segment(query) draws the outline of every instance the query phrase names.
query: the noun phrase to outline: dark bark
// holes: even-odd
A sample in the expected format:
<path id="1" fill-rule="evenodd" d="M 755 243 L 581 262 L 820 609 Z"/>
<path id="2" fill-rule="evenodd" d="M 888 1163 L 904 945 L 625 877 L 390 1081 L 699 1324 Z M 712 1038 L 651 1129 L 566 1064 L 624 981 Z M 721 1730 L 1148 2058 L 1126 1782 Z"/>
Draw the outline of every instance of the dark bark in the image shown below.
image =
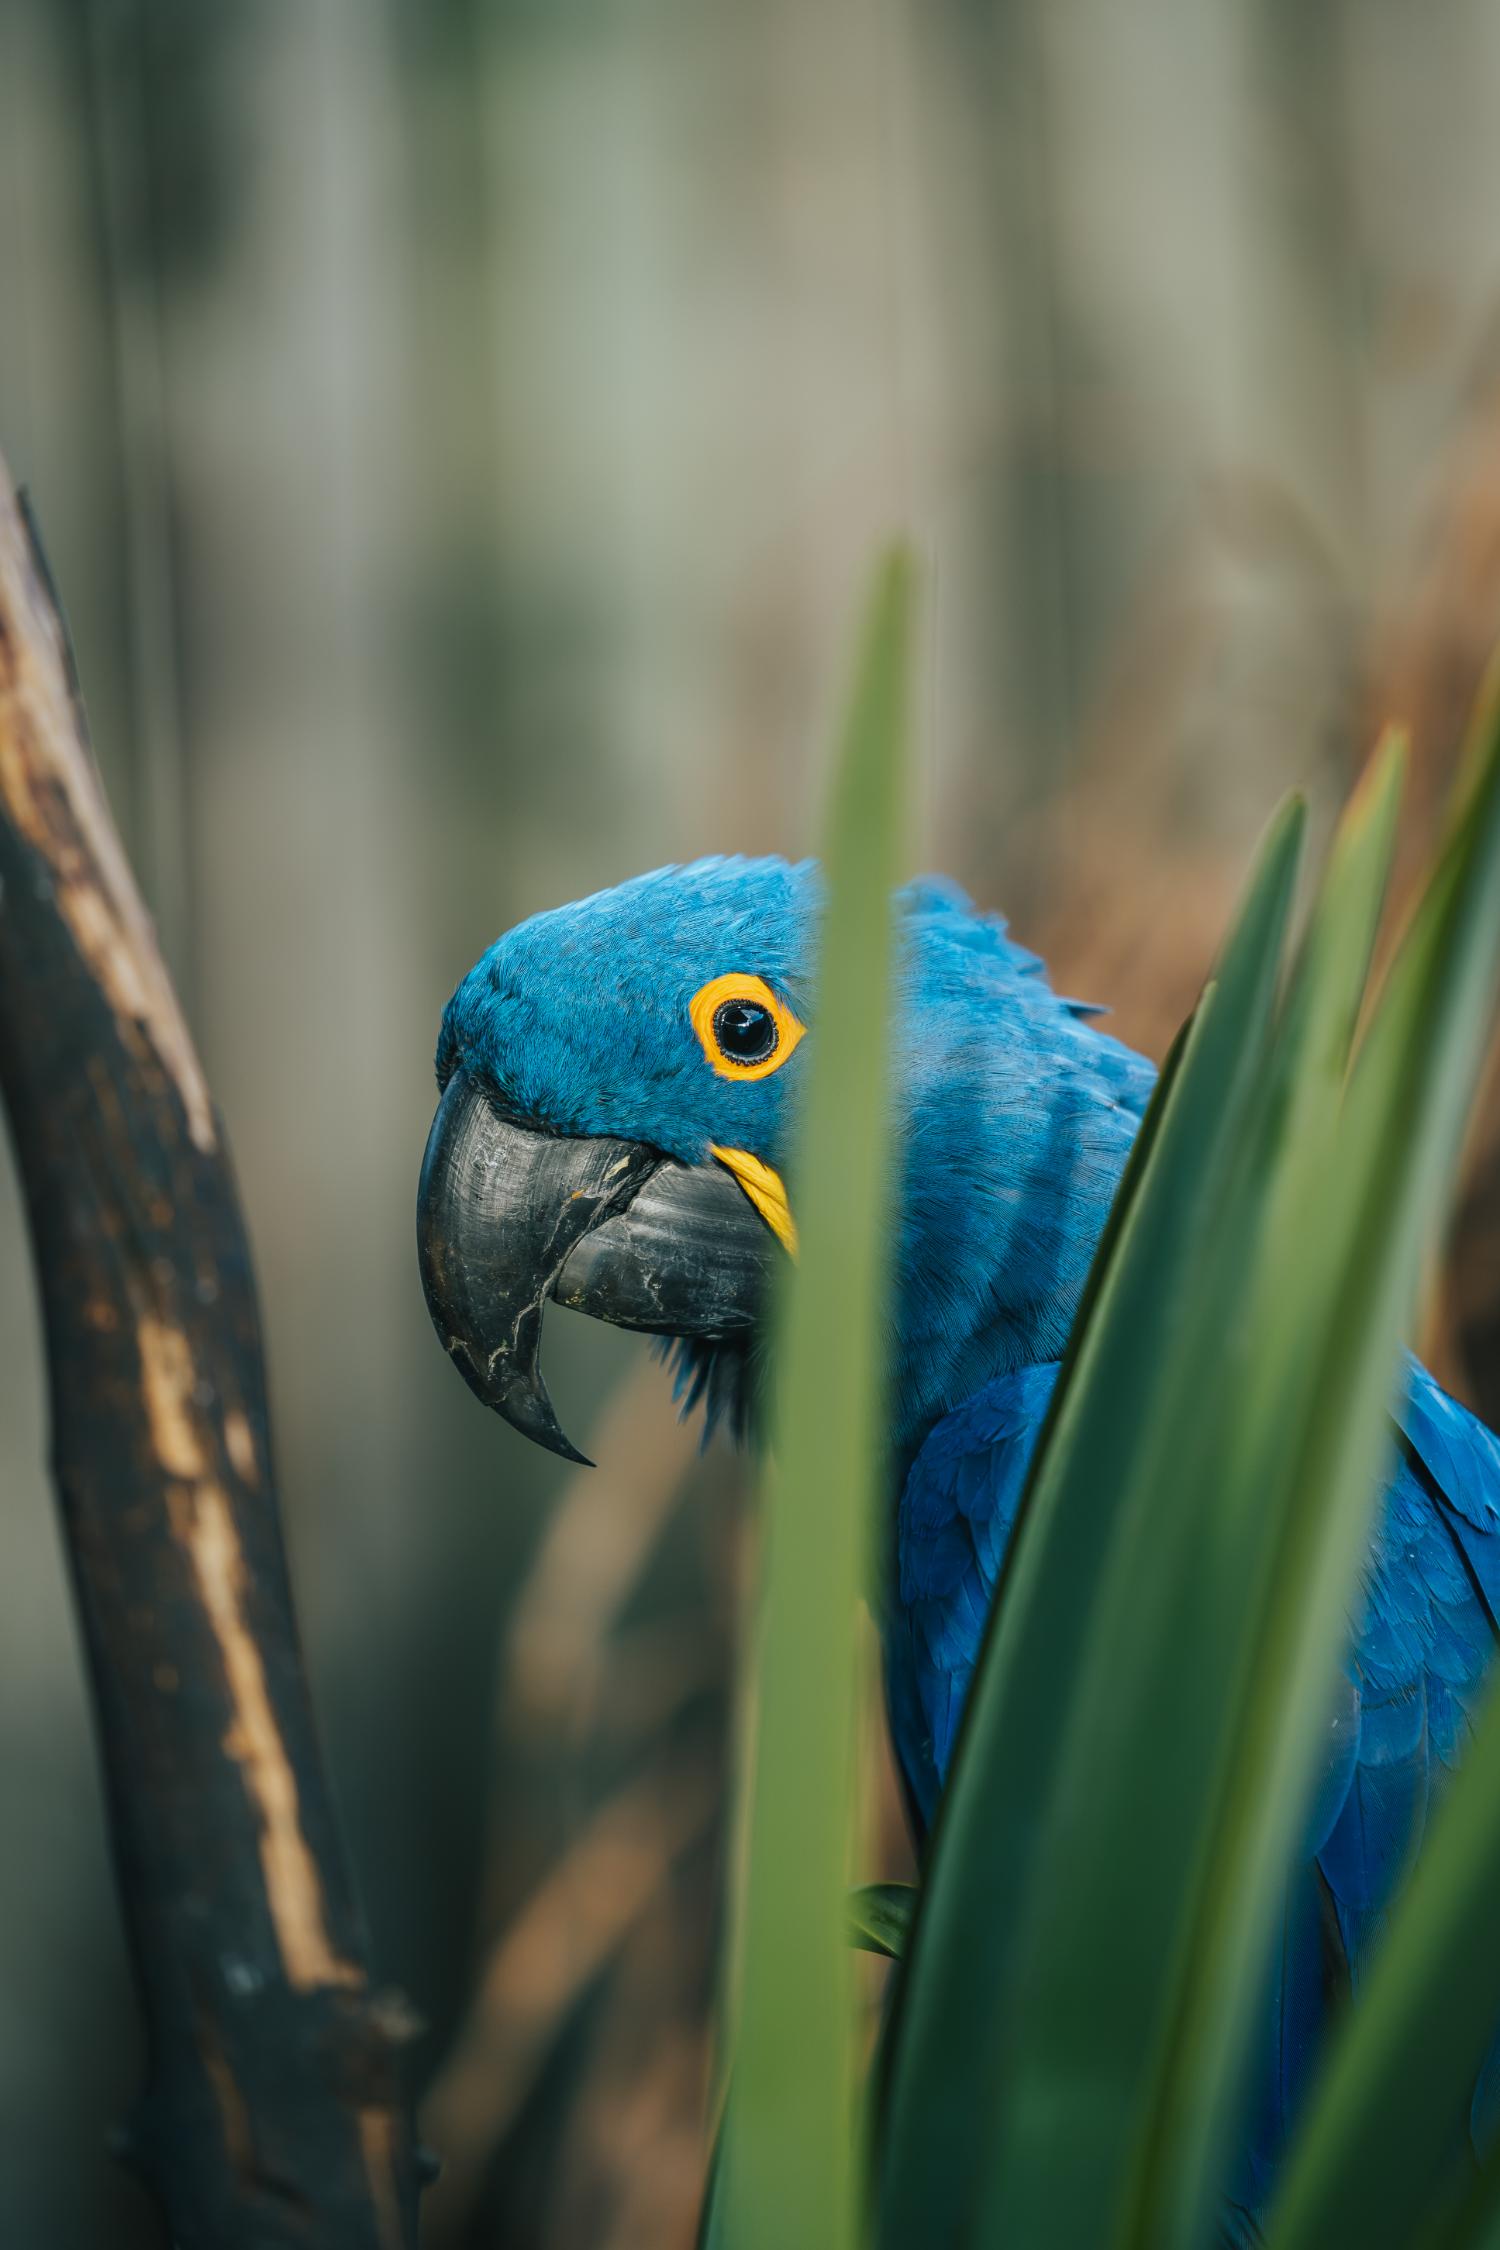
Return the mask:
<path id="1" fill-rule="evenodd" d="M 55 1476 L 102 1753 L 115 1866 L 148 2031 L 149 2081 L 123 2140 L 182 2250 L 408 2250 L 416 2241 L 417 2161 L 396 2065 L 403 2011 L 370 1991 L 365 1940 L 322 1770 L 292 1608 L 273 1477 L 256 1300 L 241 1215 L 217 1115 L 108 812 L 87 744 L 60 618 L 34 541 L 0 463 L 0 1079 L 22 1177 L 46 1327 Z"/>

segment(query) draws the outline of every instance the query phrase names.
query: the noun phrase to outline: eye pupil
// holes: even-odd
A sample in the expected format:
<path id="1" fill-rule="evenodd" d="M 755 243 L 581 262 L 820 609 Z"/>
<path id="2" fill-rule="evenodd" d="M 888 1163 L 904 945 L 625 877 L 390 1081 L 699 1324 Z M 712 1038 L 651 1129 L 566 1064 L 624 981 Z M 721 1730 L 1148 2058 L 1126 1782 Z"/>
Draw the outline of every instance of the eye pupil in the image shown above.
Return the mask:
<path id="1" fill-rule="evenodd" d="M 768 1008 L 753 1001 L 730 1000 L 722 1003 L 715 1012 L 713 1022 L 715 1038 L 721 1051 L 728 1060 L 748 1065 L 764 1062 L 776 1051 L 779 1035 L 775 1020 Z"/>

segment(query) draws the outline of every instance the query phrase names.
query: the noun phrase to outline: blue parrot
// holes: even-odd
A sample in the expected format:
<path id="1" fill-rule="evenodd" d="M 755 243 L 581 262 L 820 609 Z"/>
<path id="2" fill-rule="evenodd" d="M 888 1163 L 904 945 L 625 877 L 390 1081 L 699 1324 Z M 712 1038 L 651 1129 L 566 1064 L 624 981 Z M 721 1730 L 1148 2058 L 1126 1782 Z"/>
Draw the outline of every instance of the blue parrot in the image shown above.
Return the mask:
<path id="1" fill-rule="evenodd" d="M 455 990 L 436 1050 L 440 1096 L 419 1190 L 419 1246 L 429 1307 L 446 1346 L 478 1395 L 531 1437 L 572 1458 L 537 1366 L 542 1314 L 548 1298 L 668 1340 L 683 1401 L 742 1429 L 750 1409 L 767 1264 L 795 1247 L 795 1181 L 788 1185 L 806 1033 L 815 1038 L 815 960 L 822 891 L 816 865 L 723 857 L 659 871 L 528 921 L 499 938 Z M 924 878 L 897 893 L 898 982 L 893 1041 L 899 1177 L 889 1378 L 889 1499 L 877 1593 L 891 1734 L 919 1846 L 935 1814 L 1030 1463 L 1094 1251 L 1155 1078 L 1153 1066 L 1098 1027 L 1096 1010 L 1053 993 L 1042 962 L 948 882 Z M 1462 1754 L 1496 1646 L 1500 1607 L 1500 1442 L 1408 1356 L 1398 1385 L 1389 1466 L 1354 1613 L 1315 1801 L 1285 1903 L 1226 2225 L 1228 2239 L 1251 2242 L 1330 2016 L 1358 1986 L 1395 1887 L 1421 1843 L 1430 1808 Z M 1500 2046 L 1475 2087 L 1469 2128 L 1482 2145 L 1500 2106 Z"/>

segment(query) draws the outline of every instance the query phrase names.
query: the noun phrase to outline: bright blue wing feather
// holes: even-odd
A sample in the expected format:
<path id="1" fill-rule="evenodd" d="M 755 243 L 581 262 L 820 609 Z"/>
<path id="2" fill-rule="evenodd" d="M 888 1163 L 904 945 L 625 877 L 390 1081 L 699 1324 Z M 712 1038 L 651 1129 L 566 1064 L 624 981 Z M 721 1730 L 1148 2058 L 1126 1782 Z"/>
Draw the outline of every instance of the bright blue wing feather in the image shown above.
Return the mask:
<path id="1" fill-rule="evenodd" d="M 931 1824 L 979 1650 L 985 1618 L 999 1578 L 1031 1458 L 1058 1375 L 1056 1364 L 1022 1369 L 996 1379 L 938 1424 L 919 1453 L 906 1481 L 898 1510 L 897 1600 L 887 1626 L 888 1697 L 896 1754 L 922 1829 Z"/>

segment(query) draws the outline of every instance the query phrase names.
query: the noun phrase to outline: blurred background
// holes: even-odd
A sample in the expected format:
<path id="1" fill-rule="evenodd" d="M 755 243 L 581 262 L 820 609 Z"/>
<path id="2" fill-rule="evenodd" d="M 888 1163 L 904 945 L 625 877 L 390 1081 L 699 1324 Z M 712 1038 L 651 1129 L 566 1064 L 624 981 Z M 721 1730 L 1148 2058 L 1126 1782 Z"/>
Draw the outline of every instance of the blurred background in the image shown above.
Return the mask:
<path id="1" fill-rule="evenodd" d="M 909 525 L 926 565 L 919 808 L 909 859 L 953 873 L 1153 1052 L 1191 1002 L 1257 830 L 1293 780 L 1327 817 L 1386 715 L 1413 726 L 1419 839 L 1500 616 L 1500 23 L 1490 0 L 924 0 L 0 0 L 0 446 L 31 489 L 72 622 L 103 768 L 233 1135 L 263 1286 L 288 1529 L 324 1734 L 384 1976 L 426 2022 L 411 2058 L 447 2169 L 429 2218 L 437 2250 L 662 2250 L 688 2243 L 702 2170 L 732 1644 L 744 1539 L 744 1467 L 674 1425 L 662 1376 L 635 1342 L 554 1313 L 548 1365 L 565 1419 L 602 1466 L 574 1476 L 487 1417 L 442 1361 L 422 1309 L 410 1236 L 438 1012 L 454 981 L 504 924 L 653 864 L 710 850 L 808 849 L 861 580 L 877 539 Z M 31 2250 L 155 2242 L 146 2204 L 104 2153 L 140 2068 L 86 1712 L 47 1485 L 33 1294 L 8 1167 L 0 1201 L 0 2240 Z M 1447 1377 L 1500 1418 L 1500 1136 L 1482 1119 L 1429 1344 Z M 903 1872 L 895 1822 L 878 1873 Z"/>

